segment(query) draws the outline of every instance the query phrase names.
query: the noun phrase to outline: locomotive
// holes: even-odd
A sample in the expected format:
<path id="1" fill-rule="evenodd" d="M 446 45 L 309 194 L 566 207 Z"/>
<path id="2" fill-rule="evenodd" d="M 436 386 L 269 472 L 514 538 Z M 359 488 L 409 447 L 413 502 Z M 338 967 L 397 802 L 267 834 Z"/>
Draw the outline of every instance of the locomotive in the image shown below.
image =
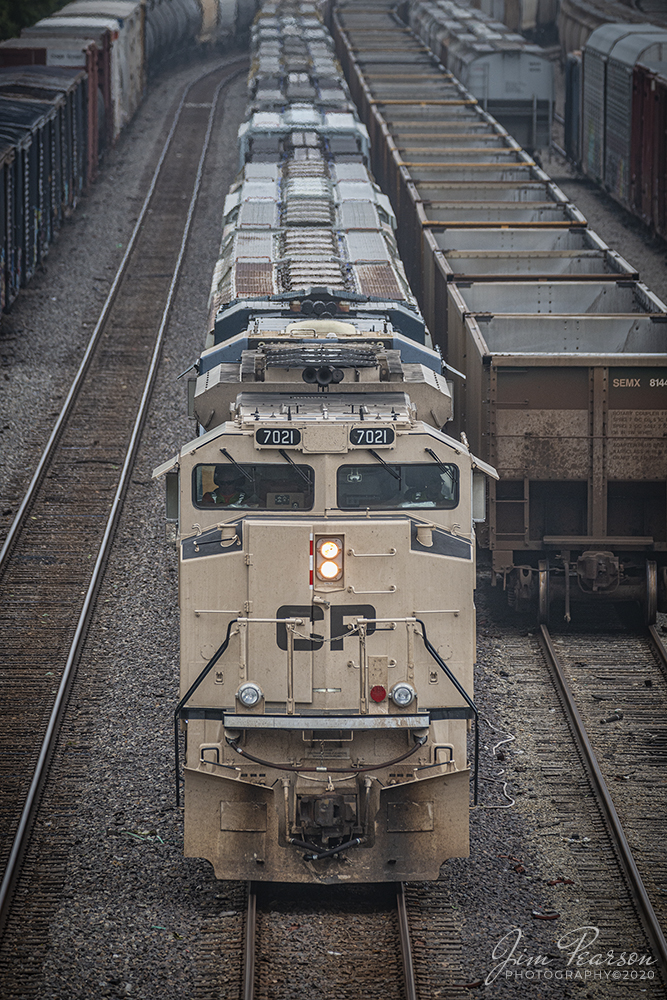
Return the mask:
<path id="1" fill-rule="evenodd" d="M 468 732 L 477 715 L 473 694 L 475 646 L 475 521 L 483 519 L 487 478 L 496 472 L 471 454 L 464 434 L 455 439 L 444 430 L 452 415 L 451 376 L 429 338 L 396 250 L 393 213 L 367 169 L 368 138 L 336 73 L 331 44 L 314 5 L 265 4 L 253 28 L 253 65 L 248 118 L 240 130 L 241 172 L 226 202 L 221 254 L 214 271 L 208 336 L 192 386 L 192 408 L 200 433 L 154 473 L 166 476 L 168 516 L 178 520 L 182 687 L 175 712 L 176 790 L 180 799 L 180 733 L 186 731 L 184 771 L 185 854 L 210 860 L 219 879 L 308 882 L 372 882 L 436 878 L 444 859 L 467 855 L 471 769 L 476 793 L 476 753 L 468 760 Z"/>

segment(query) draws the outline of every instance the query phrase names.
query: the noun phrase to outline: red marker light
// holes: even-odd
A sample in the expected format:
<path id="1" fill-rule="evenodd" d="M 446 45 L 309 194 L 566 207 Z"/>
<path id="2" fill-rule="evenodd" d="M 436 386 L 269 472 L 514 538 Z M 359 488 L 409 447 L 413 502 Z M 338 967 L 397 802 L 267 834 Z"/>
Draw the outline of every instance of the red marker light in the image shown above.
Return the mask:
<path id="1" fill-rule="evenodd" d="M 381 685 L 376 685 L 371 688 L 370 695 L 373 700 L 377 703 L 379 703 L 385 700 L 387 695 L 386 689 Z"/>

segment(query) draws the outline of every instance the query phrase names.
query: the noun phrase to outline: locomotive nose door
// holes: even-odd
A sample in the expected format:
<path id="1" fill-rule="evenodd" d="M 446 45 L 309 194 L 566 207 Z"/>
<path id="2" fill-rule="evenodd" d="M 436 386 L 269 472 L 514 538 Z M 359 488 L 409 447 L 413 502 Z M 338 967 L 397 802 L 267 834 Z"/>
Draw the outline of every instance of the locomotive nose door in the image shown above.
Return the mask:
<path id="1" fill-rule="evenodd" d="M 310 639 L 312 633 L 322 634 L 323 610 L 311 602 L 310 576 L 311 568 L 310 546 L 311 530 L 309 524 L 272 521 L 247 520 L 246 570 L 247 574 L 247 679 L 260 682 L 266 703 L 285 705 L 288 697 L 288 674 L 291 642 L 293 645 L 293 697 L 295 702 L 312 703 L 313 654 L 323 641 Z M 290 635 L 290 626 L 274 619 L 301 618 L 304 624 L 295 628 L 295 633 Z"/>
<path id="2" fill-rule="evenodd" d="M 329 640 L 323 650 L 315 652 L 315 691 L 321 683 L 327 692 L 327 703 L 330 708 L 376 713 L 388 712 L 386 695 L 389 681 L 406 660 L 406 626 L 391 627 L 392 615 L 401 618 L 413 613 L 413 580 L 408 565 L 410 546 L 410 521 L 406 518 L 385 519 L 377 516 L 337 521 L 334 526 L 321 522 L 315 524 L 316 555 L 314 599 L 326 600 L 327 636 Z M 341 536 L 344 544 L 342 578 L 327 591 L 327 583 L 317 581 L 317 538 L 326 536 L 327 529 L 330 536 Z M 354 627 L 357 619 L 368 619 L 362 634 Z M 372 686 L 377 686 L 375 702 L 368 697 Z M 376 623 L 376 619 L 385 619 L 385 623 Z M 366 676 L 361 677 L 362 663 Z"/>

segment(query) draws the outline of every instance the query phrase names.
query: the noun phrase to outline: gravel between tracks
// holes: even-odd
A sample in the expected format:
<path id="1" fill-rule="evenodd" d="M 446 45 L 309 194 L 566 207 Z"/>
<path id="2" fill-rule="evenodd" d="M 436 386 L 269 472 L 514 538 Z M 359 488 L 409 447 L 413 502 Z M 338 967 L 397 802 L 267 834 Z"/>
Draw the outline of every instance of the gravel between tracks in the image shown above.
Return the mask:
<path id="1" fill-rule="evenodd" d="M 598 943 L 587 949 L 589 954 L 647 954 L 643 936 L 624 907 L 624 891 L 620 880 L 616 883 L 618 900 L 611 935 L 606 931 L 608 914 L 600 912 L 603 906 L 614 911 L 614 889 L 591 887 L 590 867 L 598 862 L 601 885 L 614 869 L 601 828 L 583 797 L 591 793 L 581 778 L 569 783 L 569 771 L 579 773 L 568 749 L 570 740 L 548 682 L 542 691 L 536 676 L 542 676 L 535 626 L 528 615 L 519 620 L 506 608 L 504 596 L 482 580 L 478 590 L 478 657 L 475 698 L 483 719 L 481 733 L 481 774 L 496 781 L 480 781 L 480 805 L 507 808 L 481 808 L 471 813 L 471 852 L 469 860 L 453 860 L 442 866 L 441 879 L 449 879 L 451 904 L 460 914 L 464 966 L 469 981 L 486 980 L 519 938 L 514 957 L 548 957 L 544 970 L 567 972 L 572 948 L 558 948 L 560 938 L 580 939 L 579 928 L 600 927 Z M 611 965 L 592 966 L 574 959 L 568 970 L 581 978 L 515 979 L 511 961 L 490 985 L 487 994 L 497 1000 L 585 997 L 600 1000 L 627 1000 L 642 990 L 642 997 L 667 998 L 660 979 L 639 981 L 608 980 L 601 970 L 612 974 L 620 970 Z M 552 921 L 533 915 L 558 913 Z M 505 797 L 499 779 L 507 782 Z M 498 946 L 504 935 L 509 935 L 506 944 Z M 561 734 L 563 753 L 557 751 Z"/>
<path id="2" fill-rule="evenodd" d="M 80 670 L 76 699 L 98 706 L 93 732 L 80 732 L 74 709 L 61 744 L 76 743 L 89 755 L 88 777 L 70 832 L 70 874 L 60 907 L 53 918 L 41 977 L 30 994 L 42 1000 L 88 1000 L 92 997 L 130 997 L 157 1000 L 239 996 L 236 964 L 242 895 L 235 884 L 216 883 L 207 863 L 181 858 L 181 816 L 173 807 L 171 725 L 178 671 L 178 625 L 175 552 L 164 544 L 162 486 L 151 483 L 152 468 L 175 452 L 193 431 L 185 413 L 185 388 L 173 378 L 190 364 L 201 344 L 211 271 L 219 243 L 222 200 L 236 168 L 235 130 L 246 100 L 241 80 L 225 104 L 223 124 L 209 156 L 216 169 L 208 172 L 139 456 L 99 602 L 100 608 Z M 3 413 L 0 441 L 0 514 L 6 527 L 48 433 L 119 262 L 152 167 L 158 138 L 180 86 L 201 70 L 193 65 L 159 81 L 107 162 L 100 181 L 61 232 L 44 268 L 2 322 L 0 342 Z M 513 744 L 510 794 L 518 801 L 511 809 L 479 810 L 471 816 L 471 859 L 448 862 L 441 877 L 450 884 L 450 905 L 459 917 L 468 981 L 486 978 L 494 965 L 492 949 L 513 926 L 523 928 L 527 955 L 554 954 L 555 933 L 591 922 L 595 916 L 573 888 L 547 887 L 547 881 L 572 871 L 571 854 L 560 838 L 541 835 L 548 807 L 530 756 Z M 603 238 L 626 255 L 657 294 L 667 298 L 664 244 L 654 243 L 607 199 L 570 178 L 561 161 L 544 161 Z M 483 711 L 500 731 L 483 730 L 484 768 L 494 767 L 489 749 L 508 732 L 521 733 L 524 706 L 508 673 L 506 635 L 484 612 L 480 617 L 478 692 Z M 551 997 L 626 998 L 626 987 L 583 982 L 520 983 L 498 979 L 493 986 L 471 994 L 505 999 Z M 534 907 L 557 908 L 565 915 L 556 926 L 530 916 Z M 215 983 L 202 972 L 202 958 L 212 950 L 219 964 Z M 496 786 L 482 785 L 483 802 L 505 803 Z M 19 996 L 8 979 L 0 980 L 0 996 Z M 228 934 L 228 951 L 213 940 L 213 934 Z M 19 944 L 14 964 L 17 974 L 23 960 Z M 609 947 L 630 948 L 635 942 L 617 941 Z M 36 835 L 49 837 L 45 818 Z M 320 996 L 330 996 L 323 981 Z M 526 872 L 515 871 L 519 858 Z M 636 983 L 632 996 L 646 984 Z"/>

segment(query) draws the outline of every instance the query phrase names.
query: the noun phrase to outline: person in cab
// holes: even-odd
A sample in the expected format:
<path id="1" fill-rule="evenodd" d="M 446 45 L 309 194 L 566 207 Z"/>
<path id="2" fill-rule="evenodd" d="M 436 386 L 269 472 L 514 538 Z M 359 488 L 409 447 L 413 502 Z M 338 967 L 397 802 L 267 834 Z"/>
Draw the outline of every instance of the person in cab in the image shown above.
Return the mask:
<path id="1" fill-rule="evenodd" d="M 246 498 L 245 487 L 245 477 L 236 467 L 229 465 L 216 465 L 213 475 L 215 489 L 204 494 L 202 502 L 225 506 L 231 506 L 243 504 Z"/>

